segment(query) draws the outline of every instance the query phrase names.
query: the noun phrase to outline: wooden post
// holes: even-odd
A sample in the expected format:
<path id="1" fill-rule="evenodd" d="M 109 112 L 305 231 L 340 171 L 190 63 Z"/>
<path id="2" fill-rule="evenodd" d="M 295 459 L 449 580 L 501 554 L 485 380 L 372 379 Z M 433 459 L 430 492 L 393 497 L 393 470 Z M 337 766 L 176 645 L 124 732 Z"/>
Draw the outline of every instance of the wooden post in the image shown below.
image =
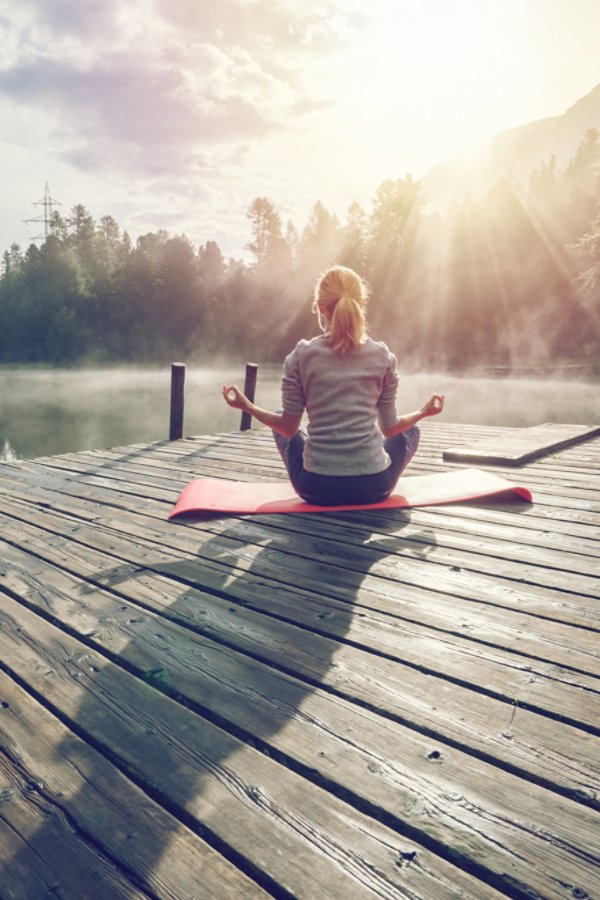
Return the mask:
<path id="1" fill-rule="evenodd" d="M 184 401 L 185 364 L 181 363 L 172 363 L 171 372 L 171 392 L 170 415 L 170 427 L 169 440 L 175 440 L 180 439 L 183 435 Z"/>
<path id="2" fill-rule="evenodd" d="M 254 403 L 258 369 L 258 365 L 253 363 L 247 363 L 245 375 L 244 393 L 252 403 Z M 240 431 L 250 430 L 252 417 L 249 413 L 243 411 L 241 418 Z"/>

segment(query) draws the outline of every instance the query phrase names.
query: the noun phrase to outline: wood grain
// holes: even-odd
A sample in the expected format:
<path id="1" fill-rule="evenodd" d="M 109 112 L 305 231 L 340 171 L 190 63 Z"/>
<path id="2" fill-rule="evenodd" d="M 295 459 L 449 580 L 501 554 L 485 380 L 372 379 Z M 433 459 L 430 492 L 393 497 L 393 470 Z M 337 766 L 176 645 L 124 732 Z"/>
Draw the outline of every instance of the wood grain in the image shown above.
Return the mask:
<path id="1" fill-rule="evenodd" d="M 50 887 L 74 899 L 99 871 L 110 897 L 359 897 L 593 897 L 599 895 L 600 721 L 599 577 L 600 521 L 600 441 L 595 439 L 522 467 L 518 477 L 534 491 L 534 504 L 525 510 L 505 501 L 385 513 L 375 511 L 313 516 L 214 517 L 172 524 L 165 517 L 186 481 L 202 475 L 253 480 L 286 478 L 269 433 L 260 428 L 251 432 L 193 437 L 0 465 L 0 774 L 0 850 L 13 863 L 0 897 L 43 897 Z M 424 427 L 413 475 L 460 466 L 442 461 L 442 452 L 463 440 L 508 440 L 509 430 L 432 423 Z"/>

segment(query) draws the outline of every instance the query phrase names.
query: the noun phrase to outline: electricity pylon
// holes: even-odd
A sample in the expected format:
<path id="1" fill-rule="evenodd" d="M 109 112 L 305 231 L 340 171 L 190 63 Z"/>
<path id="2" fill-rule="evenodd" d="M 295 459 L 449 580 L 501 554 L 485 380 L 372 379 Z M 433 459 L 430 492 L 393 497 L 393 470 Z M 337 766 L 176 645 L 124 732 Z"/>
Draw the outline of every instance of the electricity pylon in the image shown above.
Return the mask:
<path id="1" fill-rule="evenodd" d="M 33 237 L 30 240 L 46 240 L 48 236 L 50 228 L 50 224 L 54 206 L 63 205 L 58 201 L 54 200 L 50 195 L 48 183 L 46 183 L 44 195 L 42 199 L 33 203 L 32 206 L 43 206 L 43 215 L 39 217 L 22 220 L 27 224 L 35 222 L 44 224 L 44 234 Z"/>

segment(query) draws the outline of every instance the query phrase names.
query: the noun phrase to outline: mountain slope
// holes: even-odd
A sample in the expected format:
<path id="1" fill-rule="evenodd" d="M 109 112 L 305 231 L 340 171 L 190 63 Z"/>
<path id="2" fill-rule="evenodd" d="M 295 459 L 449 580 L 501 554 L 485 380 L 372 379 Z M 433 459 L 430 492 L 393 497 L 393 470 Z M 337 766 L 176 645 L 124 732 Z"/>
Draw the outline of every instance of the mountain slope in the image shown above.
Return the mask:
<path id="1" fill-rule="evenodd" d="M 459 200 L 468 192 L 477 197 L 486 194 L 500 178 L 511 175 L 525 182 L 533 170 L 539 167 L 542 161 L 548 161 L 552 155 L 556 156 L 558 167 L 562 166 L 571 158 L 588 129 L 595 128 L 600 130 L 600 84 L 578 101 L 562 115 L 543 119 L 499 133 L 491 139 L 483 150 L 454 156 L 441 163 L 421 179 L 420 183 L 428 205 L 431 209 L 442 209 L 454 199 Z"/>

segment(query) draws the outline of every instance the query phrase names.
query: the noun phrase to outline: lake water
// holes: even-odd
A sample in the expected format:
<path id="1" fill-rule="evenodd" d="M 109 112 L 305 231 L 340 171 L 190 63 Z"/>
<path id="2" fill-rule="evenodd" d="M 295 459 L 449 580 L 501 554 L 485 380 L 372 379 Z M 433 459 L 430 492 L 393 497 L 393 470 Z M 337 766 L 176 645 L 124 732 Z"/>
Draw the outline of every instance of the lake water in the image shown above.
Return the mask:
<path id="1" fill-rule="evenodd" d="M 170 366 L 162 370 L 54 370 L 13 368 L 0 368 L 0 456 L 5 459 L 34 457 L 95 448 L 99 449 L 168 438 L 170 391 Z M 402 375 L 399 403 L 399 412 L 408 412 L 418 407 L 433 391 L 446 395 L 445 421 L 455 423 L 525 426 L 549 422 L 600 424 L 600 385 L 573 381 L 496 379 L 461 377 L 432 373 Z M 226 406 L 220 394 L 223 383 L 244 384 L 244 367 L 186 370 L 184 435 L 238 430 L 241 415 Z M 279 405 L 279 367 L 260 366 L 256 402 L 272 410 Z"/>

